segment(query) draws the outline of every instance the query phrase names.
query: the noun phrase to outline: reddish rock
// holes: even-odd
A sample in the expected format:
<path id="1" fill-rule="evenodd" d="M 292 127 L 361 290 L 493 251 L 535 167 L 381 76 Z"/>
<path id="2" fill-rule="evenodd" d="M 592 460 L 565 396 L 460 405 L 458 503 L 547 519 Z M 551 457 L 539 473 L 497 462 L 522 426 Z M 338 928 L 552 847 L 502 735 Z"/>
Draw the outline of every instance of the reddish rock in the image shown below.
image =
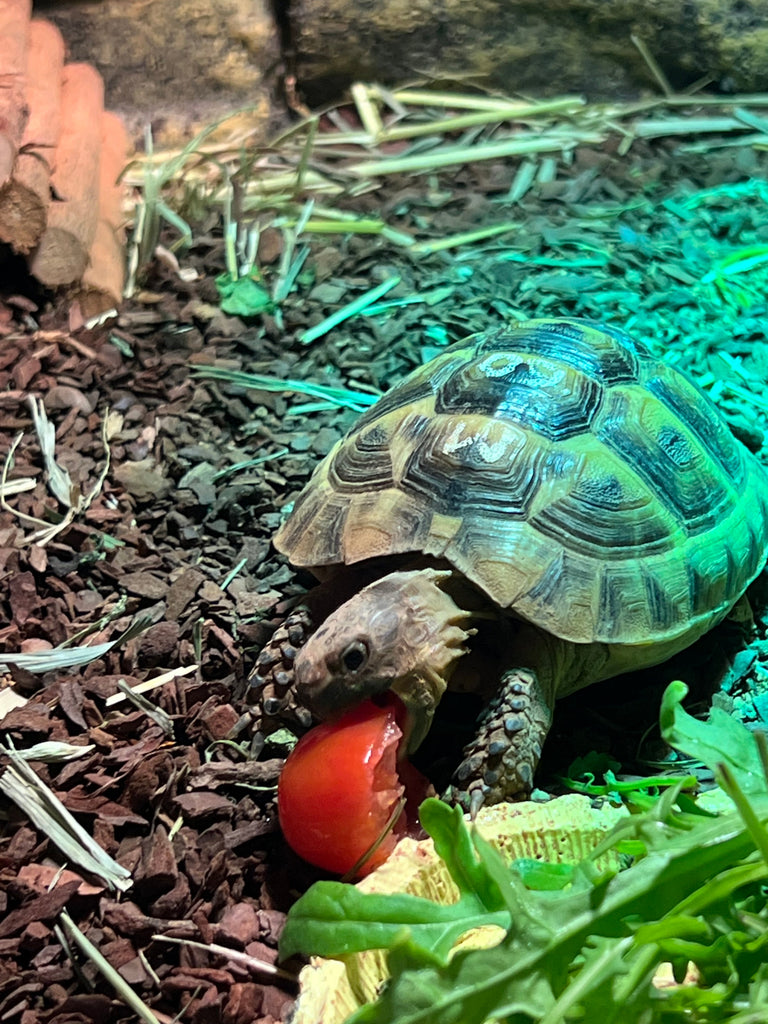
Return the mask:
<path id="1" fill-rule="evenodd" d="M 152 834 L 141 842 L 141 856 L 134 875 L 136 892 L 145 897 L 158 897 L 161 893 L 171 891 L 176 884 L 179 873 L 174 852 L 165 828 L 160 824 Z"/>
<path id="2" fill-rule="evenodd" d="M 262 988 L 263 999 L 262 1004 L 262 1013 L 266 1015 L 271 1015 L 277 1020 L 285 1020 L 294 1003 L 293 998 L 282 989 L 271 985 L 264 985 Z"/>
<path id="3" fill-rule="evenodd" d="M 174 621 L 163 621 L 155 624 L 143 634 L 140 650 L 140 661 L 142 665 L 156 665 L 168 659 L 175 650 L 179 642 L 180 630 L 179 624 Z"/>
<path id="4" fill-rule="evenodd" d="M 235 983 L 230 990 L 228 1000 L 224 1008 L 222 1019 L 224 1024 L 251 1024 L 261 1013 L 263 998 L 261 986 L 251 983 Z"/>
<path id="5" fill-rule="evenodd" d="M 189 881 L 185 875 L 179 874 L 173 887 L 170 891 L 162 894 L 150 905 L 149 909 L 151 914 L 162 919 L 181 918 L 185 917 L 191 904 L 191 895 Z"/>
<path id="6" fill-rule="evenodd" d="M 21 948 L 30 953 L 36 953 L 47 943 L 51 935 L 51 929 L 41 922 L 33 921 L 24 930 L 21 936 L 20 943 Z"/>
<path id="7" fill-rule="evenodd" d="M 109 942 L 105 943 L 100 946 L 100 952 L 115 969 L 120 969 L 126 964 L 132 961 L 136 956 L 136 951 L 132 943 L 127 938 L 119 938 Z"/>
<path id="8" fill-rule="evenodd" d="M 239 713 L 229 704 L 221 704 L 213 707 L 205 711 L 201 717 L 206 731 L 212 740 L 224 739 L 239 720 Z"/>
<path id="9" fill-rule="evenodd" d="M 249 903 L 241 902 L 228 907 L 215 927 L 216 941 L 224 945 L 231 945 L 239 949 L 243 949 L 251 942 L 258 938 L 260 931 L 260 924 L 257 910 Z"/>

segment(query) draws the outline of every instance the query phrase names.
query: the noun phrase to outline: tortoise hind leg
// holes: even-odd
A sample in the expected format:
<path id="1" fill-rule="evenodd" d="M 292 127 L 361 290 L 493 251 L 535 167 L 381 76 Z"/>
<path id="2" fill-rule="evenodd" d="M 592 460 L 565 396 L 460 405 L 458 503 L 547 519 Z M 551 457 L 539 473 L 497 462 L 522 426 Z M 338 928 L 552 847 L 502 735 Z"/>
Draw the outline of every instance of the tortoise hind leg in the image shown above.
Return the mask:
<path id="1" fill-rule="evenodd" d="M 454 781 L 446 795 L 446 799 L 459 804 L 474 816 L 481 806 L 528 794 L 532 790 L 534 773 L 539 761 L 544 740 L 551 725 L 553 700 L 549 698 L 536 673 L 525 669 L 514 669 L 503 674 L 498 690 L 479 716 L 476 735 L 463 751 L 463 759 L 454 775 Z"/>

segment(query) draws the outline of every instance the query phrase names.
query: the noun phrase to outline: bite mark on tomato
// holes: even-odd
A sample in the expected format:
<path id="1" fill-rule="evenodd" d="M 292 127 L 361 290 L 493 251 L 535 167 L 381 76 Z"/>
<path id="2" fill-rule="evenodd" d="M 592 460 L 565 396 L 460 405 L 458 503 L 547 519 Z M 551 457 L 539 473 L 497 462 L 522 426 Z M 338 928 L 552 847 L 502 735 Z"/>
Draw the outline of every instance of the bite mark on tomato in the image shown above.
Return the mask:
<path id="1" fill-rule="evenodd" d="M 345 874 L 351 871 L 381 838 L 381 842 L 354 874 L 360 878 L 385 861 L 401 836 L 417 827 L 416 807 L 431 789 L 427 780 L 399 754 L 407 713 L 403 704 L 394 694 L 389 693 L 378 699 L 365 701 L 338 718 L 315 727 L 302 738 L 286 760 L 278 785 L 278 812 L 286 842 L 305 860 L 332 873 Z M 393 813 L 404 796 L 406 808 L 392 823 Z"/>

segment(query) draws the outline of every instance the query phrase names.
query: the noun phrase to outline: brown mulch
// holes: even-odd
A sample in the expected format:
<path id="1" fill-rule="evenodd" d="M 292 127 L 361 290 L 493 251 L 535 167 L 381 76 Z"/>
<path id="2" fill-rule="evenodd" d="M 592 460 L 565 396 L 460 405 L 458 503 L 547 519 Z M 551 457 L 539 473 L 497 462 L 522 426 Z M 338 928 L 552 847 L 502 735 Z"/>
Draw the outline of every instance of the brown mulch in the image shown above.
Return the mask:
<path id="1" fill-rule="evenodd" d="M 220 943 L 274 966 L 277 936 L 289 898 L 291 856 L 281 848 L 272 796 L 282 759 L 246 760 L 254 747 L 253 722 L 240 699 L 246 664 L 242 649 L 260 644 L 270 632 L 260 619 L 277 604 L 276 571 L 265 572 L 251 589 L 219 586 L 226 573 L 244 557 L 253 571 L 263 563 L 271 527 L 267 509 L 279 500 L 273 488 L 247 487 L 248 507 L 261 506 L 268 521 L 260 528 L 240 511 L 209 499 L 201 482 L 179 491 L 174 487 L 192 468 L 231 449 L 232 441 L 201 429 L 200 397 L 189 378 L 187 362 L 194 337 L 184 349 L 157 344 L 152 315 L 129 340 L 135 356 L 126 359 L 103 335 L 72 339 L 53 329 L 5 339 L 1 428 L 6 437 L 25 429 L 13 476 L 34 476 L 39 485 L 13 503 L 18 512 L 43 520 L 56 505 L 46 493 L 23 391 L 44 396 L 48 414 L 58 424 L 56 455 L 82 490 L 89 491 L 102 466 L 101 417 L 105 399 L 124 415 L 124 426 L 112 447 L 113 473 L 80 520 L 45 547 L 25 545 L 26 524 L 5 513 L 0 537 L 4 598 L 3 642 L 7 651 L 29 651 L 60 643 L 100 619 L 104 624 L 88 642 L 115 639 L 139 613 L 153 623 L 140 636 L 77 672 L 40 675 L 12 669 L 16 692 L 31 699 L 5 716 L 2 729 L 20 750 L 47 739 L 92 745 L 90 753 L 65 765 L 36 766 L 40 775 L 106 851 L 133 872 L 134 884 L 126 900 L 71 873 L 47 894 L 53 871 L 45 866 L 57 851 L 5 800 L 7 819 L 0 851 L 0 1012 L 9 1019 L 110 1019 L 109 997 L 86 993 L 98 981 L 91 967 L 72 964 L 53 928 L 64 905 L 120 974 L 150 1001 L 172 1013 L 183 1006 L 188 1020 L 280 1020 L 293 992 L 290 984 L 210 955 L 153 941 L 153 934 Z M 152 692 L 151 699 L 171 717 L 172 736 L 127 702 L 109 705 L 120 678 L 132 686 L 173 666 L 199 666 Z M 201 528 L 208 508 L 214 527 Z"/>
<path id="2" fill-rule="evenodd" d="M 738 319 L 738 330 L 709 331 L 713 344 L 682 346 L 659 311 L 664 307 L 698 338 L 690 309 L 699 302 L 703 325 L 723 321 L 712 298 L 697 300 L 684 278 L 707 241 L 691 229 L 689 248 L 676 252 L 677 226 L 646 206 L 630 216 L 632 227 L 612 249 L 606 275 L 494 261 L 504 247 L 495 242 L 471 265 L 443 253 L 417 260 L 374 236 L 315 244 L 309 262 L 312 274 L 276 313 L 245 322 L 220 312 L 213 277 L 222 270 L 220 241 L 201 240 L 187 258 L 201 276 L 186 284 L 161 266 L 115 322 L 70 336 L 63 307 L 41 309 L 19 296 L 0 306 L 0 436 L 4 456 L 17 432 L 24 431 L 9 478 L 32 477 L 35 487 L 12 497 L 0 515 L 0 642 L 6 652 L 45 650 L 90 629 L 88 644 L 115 640 L 140 616 L 150 626 L 81 669 L 37 675 L 12 667 L 0 685 L 23 700 L 0 720 L 0 734 L 21 750 L 43 741 L 64 741 L 91 749 L 68 763 L 33 762 L 34 769 L 108 853 L 132 872 L 133 885 L 124 897 L 67 867 L 51 887 L 61 855 L 10 800 L 0 798 L 0 1021 L 27 1024 L 123 1020 L 129 1013 L 89 961 L 69 950 L 58 922 L 62 908 L 163 1022 L 180 1013 L 192 1024 L 269 1022 L 285 1019 L 296 991 L 292 979 L 270 974 L 284 912 L 315 875 L 287 850 L 278 831 L 274 794 L 286 741 L 245 699 L 245 682 L 257 655 L 310 579 L 296 576 L 269 546 L 283 507 L 305 481 L 315 463 L 355 419 L 347 409 L 290 415 L 300 398 L 221 385 L 195 376 L 191 369 L 211 364 L 350 387 L 383 390 L 438 345 L 503 320 L 515 308 L 535 315 L 625 313 L 652 332 L 693 372 L 728 375 L 721 351 L 759 375 L 768 364 L 767 310 L 756 301 Z M 530 255 L 568 243 L 567 227 L 587 206 L 616 207 L 643 189 L 659 196 L 746 180 L 764 171 L 763 156 L 676 157 L 671 148 L 645 146 L 632 159 L 585 150 L 557 183 L 543 187 L 514 215 L 526 223 L 514 243 Z M 440 176 L 439 183 L 406 179 L 356 201 L 355 209 L 382 210 L 397 227 L 437 237 L 496 219 L 516 168 L 495 163 Z M 48 489 L 28 402 L 39 396 L 56 428 L 56 456 L 83 495 L 95 489 L 105 460 L 101 426 L 108 407 L 123 418 L 110 444 L 111 469 L 86 508 L 44 547 L 28 542 L 36 527 L 20 515 L 52 524 L 64 513 Z M 352 321 L 308 348 L 297 342 L 297 334 L 363 290 L 396 273 L 403 281 L 388 299 L 443 288 L 444 304 L 403 304 L 384 316 Z M 688 666 L 714 663 L 733 700 L 767 675 L 763 648 L 735 669 L 730 642 L 722 636 L 687 657 Z M 605 699 L 620 703 L 616 688 L 597 688 L 586 718 L 568 717 L 568 742 L 576 753 L 618 742 L 626 723 L 611 725 Z M 184 670 L 145 695 L 170 718 L 170 729 L 119 697 L 118 680 L 134 685 L 176 669 Z M 722 405 L 745 442 L 759 449 L 766 417 L 752 415 L 726 388 Z M 714 230 L 731 248 L 759 242 L 759 229 L 742 210 L 741 222 Z M 218 944 L 251 956 L 249 964 L 163 938 Z M 655 695 L 638 717 L 633 706 L 630 746 L 655 720 Z M 611 238 L 615 224 L 595 218 L 592 230 Z M 665 281 L 660 251 L 680 272 Z M 267 461 L 239 470 L 238 465 L 262 455 Z"/>

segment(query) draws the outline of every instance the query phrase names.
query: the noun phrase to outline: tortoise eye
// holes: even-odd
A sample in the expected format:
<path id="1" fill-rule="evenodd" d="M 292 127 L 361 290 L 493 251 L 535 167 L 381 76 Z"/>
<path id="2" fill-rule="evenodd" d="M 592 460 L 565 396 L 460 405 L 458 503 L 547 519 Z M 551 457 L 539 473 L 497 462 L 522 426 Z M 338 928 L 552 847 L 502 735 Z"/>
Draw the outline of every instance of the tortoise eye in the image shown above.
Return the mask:
<path id="1" fill-rule="evenodd" d="M 341 661 L 344 668 L 347 672 L 353 673 L 357 671 L 367 662 L 369 654 L 368 645 L 362 640 L 355 640 L 347 646 L 341 655 Z"/>

